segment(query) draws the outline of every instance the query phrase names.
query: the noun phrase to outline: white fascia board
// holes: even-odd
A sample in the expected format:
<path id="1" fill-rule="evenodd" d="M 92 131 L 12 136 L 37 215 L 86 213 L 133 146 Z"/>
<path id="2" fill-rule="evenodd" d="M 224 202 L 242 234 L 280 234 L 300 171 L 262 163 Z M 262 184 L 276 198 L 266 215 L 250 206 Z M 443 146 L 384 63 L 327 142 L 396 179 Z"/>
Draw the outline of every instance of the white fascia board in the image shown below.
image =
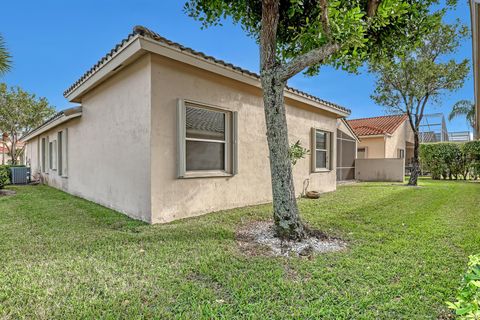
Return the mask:
<path id="1" fill-rule="evenodd" d="M 25 142 L 26 142 L 60 125 L 61 124 L 66 122 L 74 118 L 80 117 L 82 114 L 82 112 L 80 112 L 65 116 L 65 115 L 58 118 L 44 126 L 39 128 L 28 134 L 20 138 L 20 141 Z"/>
<path id="2" fill-rule="evenodd" d="M 198 68 L 247 84 L 261 89 L 261 83 L 257 77 L 221 65 L 215 62 L 204 59 L 186 51 L 182 51 L 166 44 L 160 43 L 148 38 L 141 38 L 140 41 L 142 49 Z M 344 117 L 349 115 L 349 113 L 308 98 L 291 90 L 285 89 L 285 97 L 297 101 L 304 103 L 335 114 Z"/>
<path id="3" fill-rule="evenodd" d="M 71 102 L 81 102 L 81 97 L 89 90 L 112 75 L 122 67 L 131 62 L 144 53 L 142 52 L 138 36 L 135 36 L 113 55 L 109 60 L 105 62 L 86 79 L 79 85 L 64 97 Z"/>

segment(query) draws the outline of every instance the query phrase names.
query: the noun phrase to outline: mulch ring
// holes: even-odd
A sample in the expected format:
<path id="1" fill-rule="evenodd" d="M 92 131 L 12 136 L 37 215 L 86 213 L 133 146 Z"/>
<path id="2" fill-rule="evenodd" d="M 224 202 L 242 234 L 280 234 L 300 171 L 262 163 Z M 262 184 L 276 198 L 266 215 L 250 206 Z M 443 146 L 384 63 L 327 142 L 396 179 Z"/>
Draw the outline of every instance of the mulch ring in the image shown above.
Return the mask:
<path id="1" fill-rule="evenodd" d="M 309 231 L 310 236 L 302 241 L 296 241 L 282 240 L 276 237 L 275 234 L 273 221 L 254 221 L 240 227 L 236 232 L 236 240 L 239 247 L 242 252 L 249 256 L 292 257 L 310 257 L 316 255 L 325 253 L 341 251 L 347 248 L 346 243 L 340 239 L 329 237 L 323 233 L 318 231 Z"/>
<path id="2" fill-rule="evenodd" d="M 12 190 L 2 189 L 0 189 L 0 197 L 5 196 L 11 196 L 16 194 L 16 192 Z"/>

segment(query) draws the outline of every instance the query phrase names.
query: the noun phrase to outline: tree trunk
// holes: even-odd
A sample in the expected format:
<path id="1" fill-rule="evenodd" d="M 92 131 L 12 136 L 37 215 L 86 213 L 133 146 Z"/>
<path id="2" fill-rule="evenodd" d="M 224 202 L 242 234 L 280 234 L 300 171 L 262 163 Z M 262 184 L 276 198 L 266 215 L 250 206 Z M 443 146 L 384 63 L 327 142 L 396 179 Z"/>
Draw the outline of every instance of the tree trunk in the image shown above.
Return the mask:
<path id="1" fill-rule="evenodd" d="M 11 135 L 11 147 L 10 151 L 11 161 L 11 165 L 16 165 L 17 163 L 17 154 L 16 145 L 17 143 L 16 138 L 12 133 Z"/>
<path id="2" fill-rule="evenodd" d="M 270 166 L 273 200 L 273 213 L 277 236 L 283 239 L 300 240 L 306 237 L 306 232 L 299 215 L 294 188 L 292 169 L 288 151 L 289 147 L 285 105 L 284 104 L 284 93 L 285 83 L 276 77 L 275 72 L 271 70 L 262 73 L 262 82 L 268 145 L 269 151 Z"/>
<path id="3" fill-rule="evenodd" d="M 418 178 L 420 173 L 419 150 L 420 145 L 419 141 L 419 137 L 418 130 L 414 130 L 414 150 L 413 161 L 413 165 L 411 173 L 408 184 L 410 186 L 417 186 L 418 182 Z"/>

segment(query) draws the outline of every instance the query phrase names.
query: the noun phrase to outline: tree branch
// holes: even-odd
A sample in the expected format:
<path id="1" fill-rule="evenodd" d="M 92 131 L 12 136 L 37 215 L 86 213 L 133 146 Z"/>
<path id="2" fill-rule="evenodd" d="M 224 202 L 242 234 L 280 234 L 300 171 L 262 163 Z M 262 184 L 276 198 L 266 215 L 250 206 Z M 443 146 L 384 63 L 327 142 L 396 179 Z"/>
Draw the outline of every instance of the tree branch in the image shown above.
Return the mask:
<path id="1" fill-rule="evenodd" d="M 369 0 L 367 4 L 367 16 L 369 17 L 373 17 L 376 15 L 379 4 L 380 6 L 381 0 Z"/>
<path id="2" fill-rule="evenodd" d="M 328 0 L 318 0 L 319 5 L 321 9 L 321 19 L 323 27 L 325 34 L 329 37 L 331 32 L 330 31 L 330 27 L 328 7 Z"/>
<path id="3" fill-rule="evenodd" d="M 289 62 L 283 65 L 279 72 L 280 80 L 286 81 L 306 68 L 310 67 L 322 62 L 340 49 L 340 45 L 336 43 L 328 44 L 316 49 L 314 49 L 306 53 L 296 57 Z"/>
<path id="4" fill-rule="evenodd" d="M 276 49 L 277 41 L 276 37 L 277 33 L 279 18 L 279 1 L 273 0 L 262 0 L 262 14 L 260 36 L 260 63 L 261 71 L 271 69 L 275 67 L 277 62 L 276 55 Z"/>

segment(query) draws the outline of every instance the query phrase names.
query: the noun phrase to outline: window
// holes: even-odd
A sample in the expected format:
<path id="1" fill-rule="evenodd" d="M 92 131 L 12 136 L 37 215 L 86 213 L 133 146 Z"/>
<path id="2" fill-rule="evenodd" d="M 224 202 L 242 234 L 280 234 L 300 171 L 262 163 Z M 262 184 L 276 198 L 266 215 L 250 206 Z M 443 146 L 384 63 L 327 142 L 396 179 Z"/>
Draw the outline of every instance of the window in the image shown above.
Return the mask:
<path id="1" fill-rule="evenodd" d="M 367 149 L 365 148 L 358 148 L 357 151 L 357 159 L 366 159 L 367 157 Z"/>
<path id="2" fill-rule="evenodd" d="M 41 140 L 41 168 L 42 172 L 46 172 L 46 140 L 47 139 L 43 138 Z"/>
<path id="3" fill-rule="evenodd" d="M 405 150 L 403 149 L 398 149 L 397 152 L 397 157 L 401 159 L 404 159 L 405 157 Z"/>
<path id="4" fill-rule="evenodd" d="M 50 142 L 49 143 L 49 167 L 51 170 L 55 170 L 57 169 L 56 164 L 57 166 L 57 141 L 55 140 Z"/>
<path id="5" fill-rule="evenodd" d="M 61 176 L 63 173 L 63 158 L 63 132 L 61 131 L 57 133 L 57 142 L 58 140 L 57 148 L 58 162 L 57 160 L 58 174 Z"/>
<path id="6" fill-rule="evenodd" d="M 330 161 L 331 155 L 331 139 L 332 133 L 330 132 L 317 129 L 312 129 L 313 147 L 314 152 L 312 152 L 312 166 L 314 172 L 319 171 L 331 170 L 331 165 Z"/>
<path id="7" fill-rule="evenodd" d="M 178 176 L 182 177 L 219 176 L 232 175 L 236 173 L 236 113 L 218 108 L 183 100 L 179 100 L 178 109 Z"/>

